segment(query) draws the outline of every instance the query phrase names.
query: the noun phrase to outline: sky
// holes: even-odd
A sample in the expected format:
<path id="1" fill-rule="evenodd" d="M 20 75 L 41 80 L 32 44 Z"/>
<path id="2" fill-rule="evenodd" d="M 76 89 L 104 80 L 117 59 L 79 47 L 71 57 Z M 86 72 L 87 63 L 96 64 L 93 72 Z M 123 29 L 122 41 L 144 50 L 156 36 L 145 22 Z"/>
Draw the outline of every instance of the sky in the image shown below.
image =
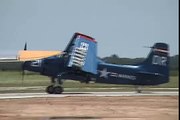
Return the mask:
<path id="1" fill-rule="evenodd" d="M 27 42 L 29 50 L 64 50 L 67 44 L 75 32 L 79 32 L 95 38 L 98 44 L 98 57 L 105 57 L 115 54 L 121 57 L 135 58 L 140 57 L 146 57 L 151 49 L 142 47 L 144 46 L 153 46 L 154 43 L 159 42 L 164 42 L 170 45 L 170 54 L 171 56 L 179 54 L 179 22 L 178 24 L 179 18 L 178 11 L 179 9 L 178 0 L 0 0 L 0 55 L 12 55 L 17 54 L 18 50 L 22 50 L 24 46 L 25 42 Z"/>

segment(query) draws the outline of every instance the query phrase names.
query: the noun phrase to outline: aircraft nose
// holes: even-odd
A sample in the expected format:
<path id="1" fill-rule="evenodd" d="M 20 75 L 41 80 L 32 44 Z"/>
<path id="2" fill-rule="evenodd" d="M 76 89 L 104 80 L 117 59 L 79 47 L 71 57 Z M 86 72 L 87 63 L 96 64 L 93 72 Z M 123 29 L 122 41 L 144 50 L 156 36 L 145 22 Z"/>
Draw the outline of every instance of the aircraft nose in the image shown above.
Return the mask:
<path id="1" fill-rule="evenodd" d="M 30 65 L 33 67 L 41 67 L 42 60 L 34 60 L 36 61 L 32 61 Z"/>
<path id="2" fill-rule="evenodd" d="M 29 66 L 30 68 L 31 62 L 32 61 L 26 61 L 24 62 L 22 68 L 23 66 L 23 70 L 28 70 Z"/>
<path id="3" fill-rule="evenodd" d="M 41 70 L 42 60 L 37 60 L 33 61 L 28 61 L 24 62 L 23 66 L 23 70 L 25 70 L 37 72 L 41 72 Z"/>

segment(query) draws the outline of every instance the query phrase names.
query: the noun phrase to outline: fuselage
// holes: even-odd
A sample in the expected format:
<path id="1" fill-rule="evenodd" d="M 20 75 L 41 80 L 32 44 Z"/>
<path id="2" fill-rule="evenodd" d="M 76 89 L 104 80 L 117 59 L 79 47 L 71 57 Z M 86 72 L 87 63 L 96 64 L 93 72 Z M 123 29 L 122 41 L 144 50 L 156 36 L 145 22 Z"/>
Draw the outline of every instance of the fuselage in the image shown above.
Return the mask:
<path id="1" fill-rule="evenodd" d="M 66 64 L 66 59 L 63 58 L 65 57 L 60 57 L 54 56 L 56 57 L 51 57 L 39 60 L 25 62 L 24 67 L 24 69 L 31 71 L 38 72 L 42 75 L 43 75 L 55 78 L 61 73 L 69 73 L 65 75 L 64 74 L 64 79 L 69 79 L 81 81 L 94 81 L 97 83 L 119 84 L 123 84 L 140 85 L 155 85 L 163 83 L 165 83 L 166 82 L 161 80 L 159 75 L 158 74 L 156 75 L 155 73 L 149 74 L 147 68 L 142 65 L 119 65 L 106 63 L 100 60 L 97 61 L 99 61 L 97 67 L 97 74 L 95 75 L 91 75 L 93 74 L 88 75 L 88 73 L 83 73 L 78 70 L 74 70 L 67 67 Z M 143 74 L 142 72 L 143 70 Z"/>

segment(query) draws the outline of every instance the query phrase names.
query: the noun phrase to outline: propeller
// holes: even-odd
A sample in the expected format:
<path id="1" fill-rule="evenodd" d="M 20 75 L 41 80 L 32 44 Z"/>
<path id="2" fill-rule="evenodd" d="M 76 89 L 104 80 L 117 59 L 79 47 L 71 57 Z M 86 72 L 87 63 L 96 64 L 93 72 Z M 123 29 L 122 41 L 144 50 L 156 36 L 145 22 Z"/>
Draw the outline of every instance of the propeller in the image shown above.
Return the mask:
<path id="1" fill-rule="evenodd" d="M 27 50 L 27 42 L 26 42 L 24 47 L 24 51 Z"/>
<path id="2" fill-rule="evenodd" d="M 24 68 L 24 61 L 22 64 L 22 86 L 24 82 L 25 69 Z M 27 42 L 25 42 L 24 49 L 25 52 L 27 49 Z"/>
<path id="3" fill-rule="evenodd" d="M 25 72 L 24 67 L 24 63 L 22 63 L 22 86 L 24 83 L 24 78 Z"/>

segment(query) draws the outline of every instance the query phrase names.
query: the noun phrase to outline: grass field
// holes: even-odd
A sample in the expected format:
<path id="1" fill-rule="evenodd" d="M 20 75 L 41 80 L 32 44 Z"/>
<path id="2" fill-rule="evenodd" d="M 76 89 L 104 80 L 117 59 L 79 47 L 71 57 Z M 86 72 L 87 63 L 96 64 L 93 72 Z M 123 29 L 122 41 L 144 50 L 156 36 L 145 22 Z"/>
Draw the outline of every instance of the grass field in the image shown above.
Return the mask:
<path id="1" fill-rule="evenodd" d="M 8 71 L 10 72 L 4 71 L 0 71 L 0 88 L 13 87 L 17 87 L 16 91 L 17 90 L 22 91 L 44 91 L 45 87 L 49 85 L 50 83 L 50 81 L 48 77 L 35 74 L 29 73 L 24 76 L 24 80 L 22 80 L 22 74 L 21 72 L 13 71 Z M 105 84 L 97 84 L 92 83 L 88 84 L 81 83 L 77 81 L 76 81 L 66 80 L 68 81 L 64 81 L 63 87 L 64 87 L 66 91 L 121 91 L 134 90 L 134 86 L 124 85 Z M 144 87 L 144 89 L 153 88 L 179 88 L 179 76 L 171 76 L 170 78 L 170 82 L 168 83 L 156 86 L 152 86 Z M 0 92 L 4 91 L 4 89 L 0 89 Z M 13 90 L 8 90 L 11 92 L 13 92 Z M 25 87 L 24 88 L 24 89 L 21 88 Z M 22 89 L 17 89 L 20 88 Z M 72 88 L 74 89 L 69 89 Z"/>

